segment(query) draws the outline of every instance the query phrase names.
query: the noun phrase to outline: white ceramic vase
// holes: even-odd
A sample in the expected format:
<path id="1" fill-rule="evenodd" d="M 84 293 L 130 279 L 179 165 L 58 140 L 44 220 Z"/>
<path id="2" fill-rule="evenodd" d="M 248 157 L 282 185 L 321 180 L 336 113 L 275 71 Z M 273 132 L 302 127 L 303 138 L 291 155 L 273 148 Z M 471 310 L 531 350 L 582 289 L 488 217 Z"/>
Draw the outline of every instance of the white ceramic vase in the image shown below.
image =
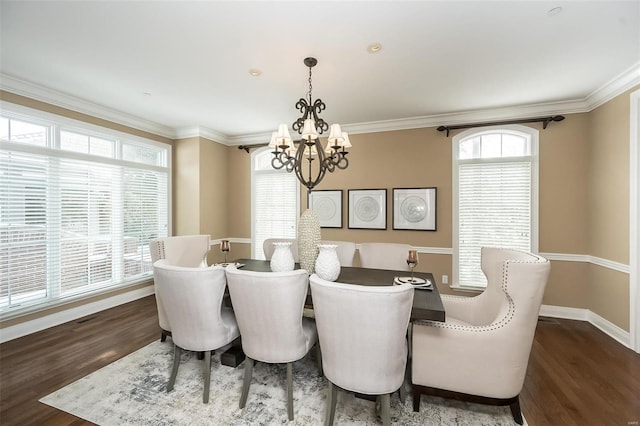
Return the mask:
<path id="1" fill-rule="evenodd" d="M 341 269 L 340 262 L 336 251 L 337 245 L 327 244 L 318 244 L 319 252 L 315 266 L 315 273 L 321 278 L 328 281 L 335 281 L 339 276 Z"/>
<path id="2" fill-rule="evenodd" d="M 273 272 L 280 272 L 291 271 L 294 269 L 295 263 L 291 248 L 292 242 L 274 242 L 273 244 L 275 248 L 273 255 L 270 261 L 270 267 Z"/>

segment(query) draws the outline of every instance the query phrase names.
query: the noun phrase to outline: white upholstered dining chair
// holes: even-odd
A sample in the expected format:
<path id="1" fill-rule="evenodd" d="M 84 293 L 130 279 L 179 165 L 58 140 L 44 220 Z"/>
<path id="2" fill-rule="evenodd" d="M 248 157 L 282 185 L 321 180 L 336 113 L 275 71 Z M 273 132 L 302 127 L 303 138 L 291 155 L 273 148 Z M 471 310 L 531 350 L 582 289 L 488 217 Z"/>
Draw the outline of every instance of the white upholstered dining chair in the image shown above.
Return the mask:
<path id="1" fill-rule="evenodd" d="M 332 425 L 335 417 L 337 394 L 337 387 L 352 392 L 378 396 L 381 407 L 381 417 L 385 425 L 390 425 L 390 394 L 401 389 L 404 382 L 408 350 L 406 336 L 412 308 L 414 289 L 410 284 L 395 286 L 369 286 L 348 284 L 326 281 L 313 274 L 310 278 L 310 282 L 319 341 L 322 349 L 322 363 L 324 374 L 328 380 L 328 393 L 325 425 Z"/>
<path id="2" fill-rule="evenodd" d="M 412 246 L 406 244 L 392 243 L 383 243 L 370 242 L 366 243 L 361 243 L 359 247 L 360 265 L 365 268 L 381 269 L 405 271 L 409 270 L 407 263 L 408 252 L 412 249 Z"/>
<path id="3" fill-rule="evenodd" d="M 242 347 L 246 357 L 243 387 L 239 405 L 242 409 L 246 403 L 251 382 L 254 361 L 269 363 L 287 363 L 287 410 L 289 420 L 293 420 L 293 362 L 303 358 L 317 342 L 317 334 L 315 324 L 310 318 L 303 318 L 303 311 L 308 289 L 308 273 L 303 269 L 285 272 L 256 272 L 240 270 L 231 266 L 226 269 L 227 281 L 231 300 L 241 334 Z"/>
<path id="4" fill-rule="evenodd" d="M 159 238 L 150 241 L 149 246 L 152 264 L 158 260 L 165 259 L 171 264 L 176 266 L 191 267 L 207 267 L 207 256 L 210 246 L 210 235 L 188 235 L 186 236 L 178 236 Z M 171 334 L 171 327 L 166 315 L 163 304 L 156 287 L 154 283 L 156 300 L 158 312 L 159 325 L 161 329 L 161 341 L 165 341 L 167 336 Z"/>
<path id="5" fill-rule="evenodd" d="M 223 267 L 194 268 L 174 266 L 166 260 L 160 260 L 154 263 L 154 275 L 158 292 L 165 303 L 165 312 L 172 327 L 172 339 L 174 343 L 174 356 L 173 365 L 166 392 L 173 390 L 179 367 L 182 350 L 204 352 L 204 383 L 203 402 L 208 403 L 209 398 L 211 363 L 211 351 L 221 348 L 239 337 L 239 329 L 232 309 L 223 307 L 222 303 L 226 284 L 225 272 Z"/>
<path id="6" fill-rule="evenodd" d="M 543 295 L 550 269 L 550 261 L 538 255 L 514 250 L 484 247 L 481 253 L 481 268 L 487 279 L 487 286 L 483 293 L 474 297 L 441 295 L 446 314 L 446 322 L 418 321 L 413 326 L 412 375 L 414 411 L 418 411 L 421 393 L 494 405 L 509 405 L 514 419 L 519 424 L 523 423 L 519 402 L 519 394 L 523 385 Z"/>
<path id="7" fill-rule="evenodd" d="M 326 244 L 337 245 L 336 250 L 341 267 L 342 266 L 350 267 L 354 265 L 353 264 L 354 259 L 356 250 L 356 243 L 348 241 L 344 241 L 322 240 L 320 244 Z"/>
<path id="8" fill-rule="evenodd" d="M 299 262 L 298 243 L 296 238 L 269 238 L 263 241 L 263 251 L 265 255 L 265 260 L 271 260 L 272 257 L 276 247 L 272 246 L 274 242 L 291 242 L 291 251 L 293 255 L 295 262 Z"/>

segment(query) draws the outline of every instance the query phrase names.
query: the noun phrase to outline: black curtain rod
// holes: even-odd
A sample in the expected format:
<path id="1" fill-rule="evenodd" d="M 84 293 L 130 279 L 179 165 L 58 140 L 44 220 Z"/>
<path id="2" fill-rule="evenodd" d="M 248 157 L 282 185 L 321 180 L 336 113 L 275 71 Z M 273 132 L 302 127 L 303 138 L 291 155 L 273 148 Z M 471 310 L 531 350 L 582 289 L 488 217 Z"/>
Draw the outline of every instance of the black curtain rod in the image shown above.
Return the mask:
<path id="1" fill-rule="evenodd" d="M 446 131 L 446 136 L 448 137 L 451 130 L 464 129 L 477 127 L 494 126 L 512 124 L 532 123 L 539 122 L 543 123 L 543 129 L 546 129 L 551 122 L 559 122 L 565 119 L 565 117 L 561 115 L 554 115 L 556 116 L 543 117 L 528 119 L 513 120 L 494 122 L 446 126 L 440 126 L 436 129 L 439 131 Z M 246 145 L 242 145 L 238 146 L 238 149 L 244 150 L 248 153 L 252 149 L 269 145 L 265 142 L 264 144 Z"/>
<path id="2" fill-rule="evenodd" d="M 238 149 L 244 150 L 248 153 L 249 153 L 251 149 L 267 146 L 268 144 L 269 143 L 265 143 L 261 144 L 247 145 L 242 145 L 238 146 Z"/>
<path id="3" fill-rule="evenodd" d="M 244 150 L 248 153 L 249 153 L 251 149 L 267 146 L 270 144 L 266 143 L 263 143 L 263 144 L 243 145 L 238 146 L 238 149 Z M 300 140 L 294 140 L 292 144 L 296 145 L 300 143 Z"/>
<path id="4" fill-rule="evenodd" d="M 528 123 L 543 122 L 543 129 L 546 129 L 548 125 L 552 122 L 557 122 L 561 121 L 565 119 L 565 117 L 561 115 L 557 115 L 555 116 L 544 117 L 528 119 L 512 120 L 495 122 L 472 124 L 468 124 L 448 126 L 440 126 L 436 129 L 439 131 L 446 131 L 446 135 L 448 138 L 450 130 L 464 129 L 477 127 L 494 126 L 510 124 L 517 124 Z"/>

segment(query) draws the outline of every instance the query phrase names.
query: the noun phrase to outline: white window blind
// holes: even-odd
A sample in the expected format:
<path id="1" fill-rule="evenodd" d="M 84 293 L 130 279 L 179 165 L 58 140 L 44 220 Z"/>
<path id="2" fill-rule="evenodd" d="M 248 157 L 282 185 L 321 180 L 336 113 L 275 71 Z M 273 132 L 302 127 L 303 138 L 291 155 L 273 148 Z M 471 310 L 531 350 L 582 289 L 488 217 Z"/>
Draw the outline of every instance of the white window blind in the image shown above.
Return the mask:
<path id="1" fill-rule="evenodd" d="M 459 284 L 467 286 L 486 286 L 486 279 L 480 269 L 480 250 L 482 246 L 507 247 L 529 251 L 531 244 L 531 164 L 527 162 L 481 163 L 461 164 L 459 170 Z"/>
<path id="2" fill-rule="evenodd" d="M 272 155 L 269 149 L 255 152 L 253 156 L 253 194 L 252 198 L 253 220 L 253 235 L 252 242 L 254 259 L 264 259 L 263 243 L 266 238 L 297 238 L 297 224 L 299 208 L 299 187 L 297 179 L 294 173 L 288 173 L 284 170 L 276 170 L 271 167 L 270 163 Z"/>
<path id="3" fill-rule="evenodd" d="M 0 129 L 0 315 L 4 318 L 147 279 L 152 272 L 147 242 L 152 238 L 167 235 L 168 224 L 169 147 L 151 141 L 123 139 L 121 134 L 96 133 L 95 127 L 76 122 L 47 115 L 48 122 L 34 115 L 32 124 L 23 114 L 15 115 L 3 108 Z"/>
<path id="4" fill-rule="evenodd" d="M 485 246 L 510 248 L 528 251 L 537 250 L 537 198 L 537 174 L 535 156 L 537 152 L 537 139 L 532 138 L 533 128 L 531 134 L 505 129 L 472 133 L 454 140 L 454 178 L 457 183 L 454 189 L 455 205 L 456 243 L 454 274 L 456 285 L 462 287 L 486 287 L 486 279 L 481 270 L 481 248 Z"/>

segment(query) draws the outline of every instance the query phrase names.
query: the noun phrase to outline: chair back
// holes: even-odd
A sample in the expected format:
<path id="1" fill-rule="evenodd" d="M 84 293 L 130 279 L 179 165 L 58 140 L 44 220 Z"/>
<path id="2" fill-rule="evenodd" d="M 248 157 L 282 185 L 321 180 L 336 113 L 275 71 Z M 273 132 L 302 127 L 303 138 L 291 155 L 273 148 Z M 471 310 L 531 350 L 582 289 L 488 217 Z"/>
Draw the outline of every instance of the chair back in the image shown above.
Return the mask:
<path id="1" fill-rule="evenodd" d="M 473 325 L 485 325 L 490 324 L 500 317 L 508 305 L 508 297 L 513 297 L 506 290 L 504 286 L 506 277 L 504 268 L 506 261 L 515 262 L 519 261 L 524 262 L 543 263 L 540 267 L 544 268 L 549 266 L 549 262 L 539 256 L 526 252 L 510 249 L 490 247 L 482 247 L 481 252 L 481 268 L 487 279 L 487 287 L 481 294 L 477 296 L 477 308 L 473 314 Z M 531 265 L 535 269 L 537 266 Z"/>
<path id="2" fill-rule="evenodd" d="M 206 258 L 210 248 L 210 235 L 189 235 L 185 236 L 176 236 L 153 239 L 149 244 L 152 262 L 162 259 L 167 259 L 171 265 L 190 267 L 206 267 L 208 262 Z"/>
<path id="3" fill-rule="evenodd" d="M 293 255 L 295 262 L 299 262 L 298 245 L 296 238 L 269 238 L 263 241 L 263 251 L 265 255 L 265 260 L 271 260 L 272 257 L 276 247 L 272 246 L 274 242 L 291 242 L 291 251 Z"/>
<path id="4" fill-rule="evenodd" d="M 216 266 L 205 268 L 192 268 L 171 265 L 167 260 L 160 260 L 154 263 L 154 276 L 157 289 L 163 301 L 166 315 L 171 326 L 172 338 L 175 344 L 183 349 L 195 351 L 206 351 L 216 349 L 227 344 L 240 335 L 235 319 L 231 310 L 222 308 L 222 302 L 226 284 L 224 267 Z"/>
<path id="5" fill-rule="evenodd" d="M 412 249 L 412 246 L 406 244 L 392 243 L 361 243 L 359 249 L 361 267 L 368 268 L 394 270 L 405 271 L 409 270 L 407 263 L 408 252 Z"/>
<path id="6" fill-rule="evenodd" d="M 210 235 L 188 235 L 186 236 L 177 236 L 160 238 L 154 239 L 149 242 L 149 246 L 152 264 L 161 259 L 165 259 L 171 264 L 176 266 L 191 267 L 207 267 L 206 257 L 209 250 Z M 156 287 L 155 295 L 157 304 L 159 324 L 161 329 L 170 332 L 171 328 L 170 324 L 167 318 L 163 304 Z"/>
<path id="7" fill-rule="evenodd" d="M 332 383 L 346 390 L 372 395 L 377 395 L 394 392 L 399 389 L 404 380 L 407 357 L 407 346 L 406 335 L 413 301 L 414 289 L 408 284 L 397 286 L 372 286 L 345 284 L 323 280 L 314 274 L 310 278 L 310 282 L 319 341 L 322 352 L 323 369 L 326 376 Z"/>
<path id="8" fill-rule="evenodd" d="M 355 242 L 343 241 L 322 240 L 320 244 L 326 244 L 337 245 L 336 250 L 338 257 L 341 266 L 345 266 L 349 267 L 353 266 L 354 257 L 355 257 L 356 246 Z"/>
<path id="9" fill-rule="evenodd" d="M 315 341 L 315 331 L 313 336 L 305 335 L 303 328 L 303 311 L 308 288 L 308 276 L 306 271 L 302 269 L 284 272 L 256 272 L 227 267 L 226 273 L 230 296 L 242 337 L 243 350 L 248 357 L 258 361 L 270 363 L 286 363 L 295 361 L 303 357 Z M 310 320 L 304 317 L 305 322 Z"/>

